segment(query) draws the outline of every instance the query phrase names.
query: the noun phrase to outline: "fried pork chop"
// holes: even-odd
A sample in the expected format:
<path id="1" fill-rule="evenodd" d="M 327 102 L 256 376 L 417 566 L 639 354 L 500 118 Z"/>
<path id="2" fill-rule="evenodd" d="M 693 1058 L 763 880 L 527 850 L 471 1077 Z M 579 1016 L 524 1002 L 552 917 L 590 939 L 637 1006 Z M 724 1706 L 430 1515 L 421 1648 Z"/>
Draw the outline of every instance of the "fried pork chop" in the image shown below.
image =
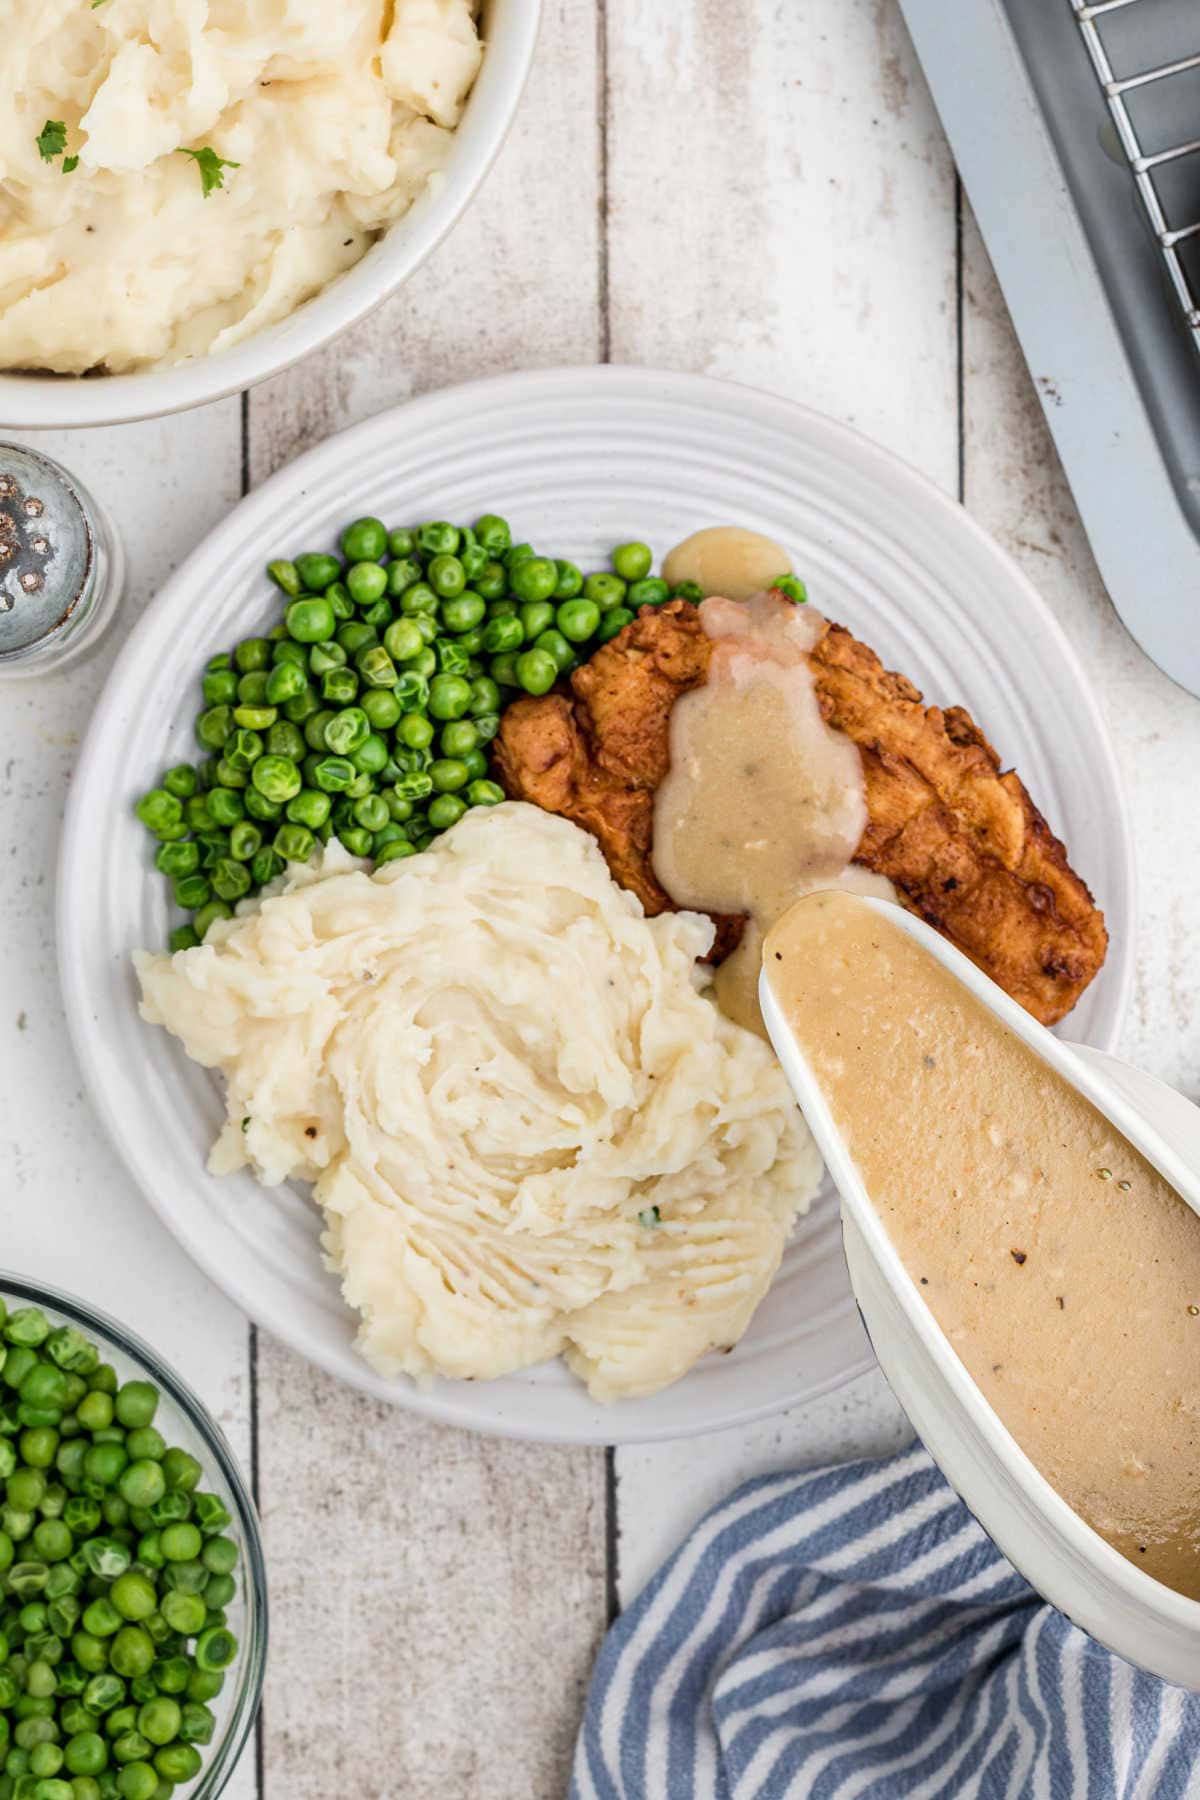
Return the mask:
<path id="1" fill-rule="evenodd" d="M 924 707 L 920 692 L 905 677 L 885 670 L 876 654 L 839 625 L 827 624 L 809 658 L 824 718 L 859 746 L 864 772 L 869 820 L 853 860 L 893 882 L 904 904 L 944 934 L 1042 1023 L 1053 1024 L 1068 1012 L 1102 965 L 1108 941 L 1103 916 L 1014 771 L 1001 772 L 998 755 L 963 708 Z M 500 778 L 508 794 L 572 819 L 595 836 L 617 881 L 638 896 L 649 915 L 673 907 L 651 862 L 655 792 L 670 766 L 669 720 L 675 698 L 706 680 L 712 647 L 695 606 L 684 600 L 648 608 L 571 676 L 570 691 L 522 699 L 505 710 L 495 748 Z M 736 946 L 744 926 L 741 917 L 717 916 L 713 959 L 719 961 Z"/>

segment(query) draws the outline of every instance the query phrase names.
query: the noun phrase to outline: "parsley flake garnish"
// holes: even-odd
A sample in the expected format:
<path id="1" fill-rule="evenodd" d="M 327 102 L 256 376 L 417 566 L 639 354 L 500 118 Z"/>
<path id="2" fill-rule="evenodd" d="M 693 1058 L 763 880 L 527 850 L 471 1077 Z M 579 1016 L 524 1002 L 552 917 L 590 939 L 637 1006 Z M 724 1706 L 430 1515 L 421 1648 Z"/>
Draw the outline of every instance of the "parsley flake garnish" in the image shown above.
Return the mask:
<path id="1" fill-rule="evenodd" d="M 204 198 L 208 197 L 215 189 L 224 189 L 224 169 L 241 167 L 239 163 L 222 157 L 209 145 L 197 150 L 181 147 L 177 153 L 187 155 L 195 161 L 200 171 Z"/>
<path id="2" fill-rule="evenodd" d="M 35 139 L 42 160 L 50 162 L 63 153 L 66 142 L 67 129 L 64 121 L 47 119 L 41 131 Z"/>
<path id="3" fill-rule="evenodd" d="M 80 160 L 78 155 L 73 155 L 64 158 L 62 165 L 62 170 L 63 174 L 69 174 L 74 172 L 78 166 Z"/>

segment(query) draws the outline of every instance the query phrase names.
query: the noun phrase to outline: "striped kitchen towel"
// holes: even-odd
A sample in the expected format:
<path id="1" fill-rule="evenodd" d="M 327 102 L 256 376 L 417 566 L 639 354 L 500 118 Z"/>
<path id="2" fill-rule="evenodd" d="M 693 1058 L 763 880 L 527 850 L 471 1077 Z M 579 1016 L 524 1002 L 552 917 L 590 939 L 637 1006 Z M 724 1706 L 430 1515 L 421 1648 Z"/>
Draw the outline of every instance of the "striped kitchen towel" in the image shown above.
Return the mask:
<path id="1" fill-rule="evenodd" d="M 572 1800 L 962 1800 L 973 1795 L 988 1800 L 1177 1800 L 1200 1794 L 1200 1699 L 1143 1674 L 1103 1649 L 1037 1596 L 995 1548 L 919 1445 L 895 1457 L 751 1481 L 706 1517 L 608 1634 L 594 1672 L 574 1766 Z"/>

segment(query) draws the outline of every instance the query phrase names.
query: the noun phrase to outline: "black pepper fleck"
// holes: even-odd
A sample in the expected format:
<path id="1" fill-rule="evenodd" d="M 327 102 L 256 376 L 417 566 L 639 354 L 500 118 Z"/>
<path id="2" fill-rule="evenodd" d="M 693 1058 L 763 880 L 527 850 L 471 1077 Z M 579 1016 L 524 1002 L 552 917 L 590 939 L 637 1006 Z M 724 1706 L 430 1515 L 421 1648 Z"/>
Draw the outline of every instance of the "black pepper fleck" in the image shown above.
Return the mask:
<path id="1" fill-rule="evenodd" d="M 1027 1253 L 1014 1249 L 1009 1253 L 1018 1265 L 1023 1265 L 1027 1259 Z"/>

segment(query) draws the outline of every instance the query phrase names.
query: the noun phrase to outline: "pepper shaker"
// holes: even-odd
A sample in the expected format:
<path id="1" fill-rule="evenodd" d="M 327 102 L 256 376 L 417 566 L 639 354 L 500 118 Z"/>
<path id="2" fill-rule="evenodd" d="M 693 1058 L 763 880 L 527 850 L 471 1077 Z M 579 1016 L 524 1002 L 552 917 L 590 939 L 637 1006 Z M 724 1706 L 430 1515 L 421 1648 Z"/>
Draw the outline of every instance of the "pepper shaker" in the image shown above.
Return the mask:
<path id="1" fill-rule="evenodd" d="M 58 669 L 69 659 L 93 647 L 117 610 L 124 580 L 124 558 L 120 541 L 109 519 L 83 486 L 51 458 L 20 445 L 0 443 L 0 675 L 38 675 Z"/>

